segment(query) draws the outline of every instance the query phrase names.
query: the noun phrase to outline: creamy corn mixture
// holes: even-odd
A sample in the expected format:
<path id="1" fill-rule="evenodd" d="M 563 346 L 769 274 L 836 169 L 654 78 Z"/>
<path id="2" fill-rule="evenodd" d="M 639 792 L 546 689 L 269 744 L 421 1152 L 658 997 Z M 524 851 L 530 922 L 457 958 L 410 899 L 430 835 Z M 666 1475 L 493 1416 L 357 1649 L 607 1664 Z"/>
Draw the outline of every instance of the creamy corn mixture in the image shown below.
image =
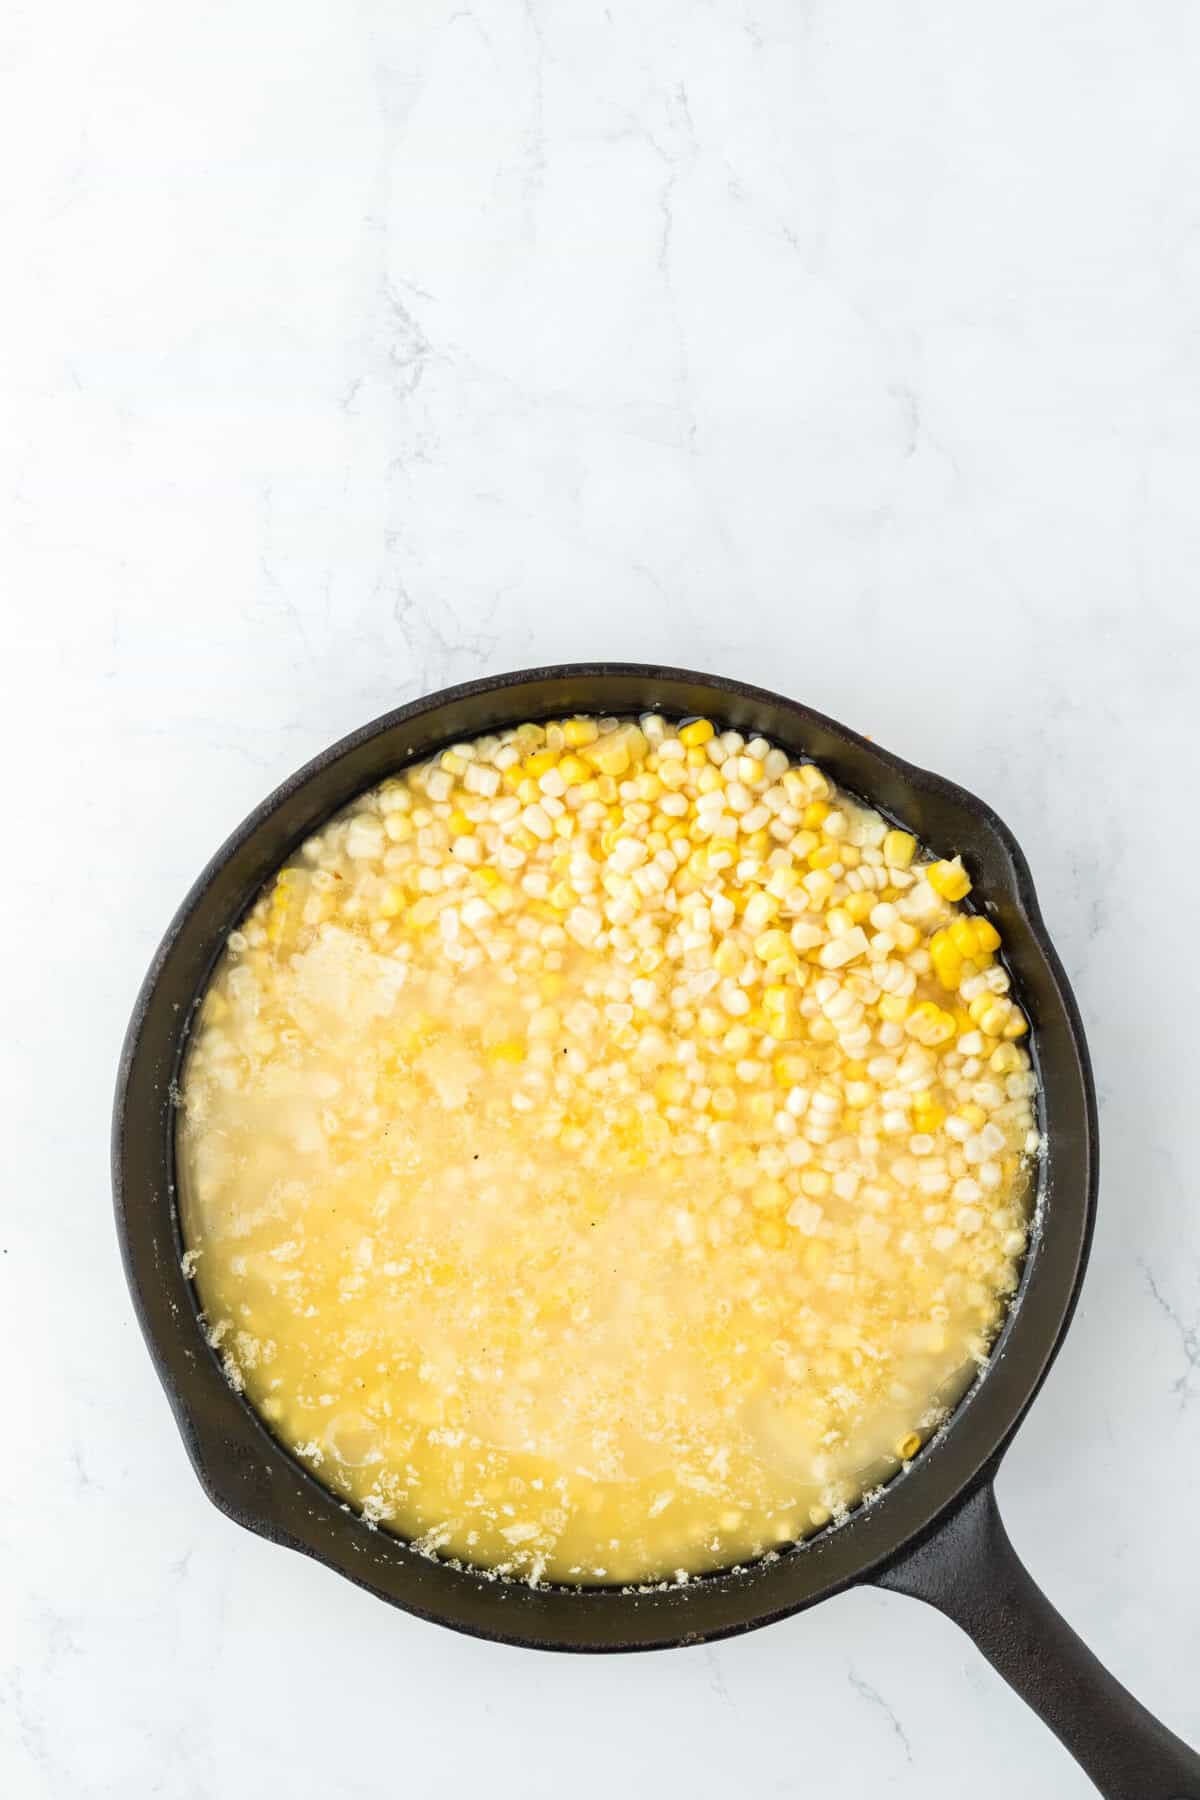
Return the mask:
<path id="1" fill-rule="evenodd" d="M 185 1074 L 179 1146 L 187 1261 L 228 1375 L 317 1477 L 367 1515 L 436 1552 L 537 1582 L 677 1579 L 790 1543 L 837 1517 L 913 1455 L 986 1357 L 1025 1246 L 1036 1085 L 993 925 L 961 907 L 971 883 L 960 861 L 927 860 L 914 840 L 763 740 L 647 715 L 638 720 L 571 718 L 458 745 L 366 795 L 304 846 L 234 932 L 204 1000 Z"/>

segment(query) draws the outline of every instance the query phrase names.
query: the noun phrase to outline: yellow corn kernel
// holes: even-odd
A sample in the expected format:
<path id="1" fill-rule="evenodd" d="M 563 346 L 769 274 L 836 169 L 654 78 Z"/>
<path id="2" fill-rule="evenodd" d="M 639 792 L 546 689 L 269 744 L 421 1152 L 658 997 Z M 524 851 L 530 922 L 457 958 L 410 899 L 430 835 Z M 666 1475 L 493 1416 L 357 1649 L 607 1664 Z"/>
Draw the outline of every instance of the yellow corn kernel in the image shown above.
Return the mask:
<path id="1" fill-rule="evenodd" d="M 953 860 L 936 862 L 928 867 L 925 872 L 929 884 L 941 897 L 951 902 L 960 901 L 970 892 L 972 884 L 960 858 L 956 856 Z"/>
<path id="2" fill-rule="evenodd" d="M 536 781 L 526 774 L 519 783 L 516 789 L 517 797 L 523 805 L 529 805 L 538 802 L 542 796 Z"/>
<path id="3" fill-rule="evenodd" d="M 694 769 L 701 769 L 712 766 L 703 748 L 698 746 L 694 746 L 688 749 L 686 759 L 687 765 Z"/>
<path id="4" fill-rule="evenodd" d="M 525 774 L 535 781 L 557 765 L 558 759 L 557 752 L 547 748 L 536 751 L 525 760 L 524 767 Z"/>
<path id="5" fill-rule="evenodd" d="M 791 944 L 787 933 L 777 927 L 762 931 L 754 940 L 753 945 L 755 956 L 765 964 L 791 955 Z"/>
<path id="6" fill-rule="evenodd" d="M 844 909 L 853 923 L 862 924 L 868 917 L 876 903 L 874 894 L 866 891 L 851 893 L 844 903 Z"/>
<path id="7" fill-rule="evenodd" d="M 384 918 L 396 918 L 402 913 L 405 903 L 404 889 L 395 883 L 391 883 L 385 889 L 379 901 L 379 915 Z"/>
<path id="8" fill-rule="evenodd" d="M 494 910 L 501 914 L 511 910 L 515 902 L 515 893 L 511 885 L 501 880 L 488 892 L 487 897 Z"/>
<path id="9" fill-rule="evenodd" d="M 441 767 L 456 777 L 460 777 L 465 773 L 468 766 L 468 760 L 458 753 L 453 751 L 446 751 L 441 758 Z"/>
<path id="10" fill-rule="evenodd" d="M 678 734 L 680 741 L 689 749 L 702 746 L 713 738 L 715 734 L 713 723 L 706 718 L 698 717 L 680 727 Z"/>
<path id="11" fill-rule="evenodd" d="M 958 1109 L 959 1114 L 975 1132 L 981 1130 L 987 1122 L 987 1115 L 983 1108 L 976 1103 L 972 1102 L 962 1105 Z"/>
<path id="12" fill-rule="evenodd" d="M 928 1047 L 944 1041 L 955 1034 L 955 1023 L 952 1015 L 942 1010 L 933 1002 L 926 1001 L 914 1006 L 904 1022 L 906 1033 Z"/>
<path id="13" fill-rule="evenodd" d="M 785 1053 L 775 1057 L 772 1066 L 773 1075 L 777 1085 L 785 1089 L 802 1084 L 809 1073 L 809 1066 L 804 1057 L 794 1053 L 789 1054 Z"/>
<path id="14" fill-rule="evenodd" d="M 554 834 L 564 841 L 575 834 L 575 821 L 571 814 L 564 813 L 553 821 Z"/>
<path id="15" fill-rule="evenodd" d="M 548 1001 L 556 998 L 561 994 L 563 986 L 563 977 L 556 971 L 551 971 L 542 975 L 539 979 L 539 991 L 543 999 Z"/>
<path id="16" fill-rule="evenodd" d="M 977 915 L 973 920 L 975 943 L 975 954 L 991 954 L 999 949 L 1002 941 L 1000 933 L 990 921 Z"/>
<path id="17" fill-rule="evenodd" d="M 763 999 L 763 1011 L 770 1034 L 781 1041 L 796 1036 L 796 1020 L 794 991 L 783 984 L 774 984 L 765 989 Z"/>
<path id="18" fill-rule="evenodd" d="M 820 870 L 826 870 L 833 864 L 839 860 L 839 847 L 833 843 L 826 843 L 818 846 L 807 858 L 809 868 L 815 871 Z"/>
<path id="19" fill-rule="evenodd" d="M 809 830 L 818 830 L 829 815 L 832 809 L 828 803 L 822 800 L 814 800 L 805 806 L 801 820 L 802 827 Z"/>
<path id="20" fill-rule="evenodd" d="M 931 946 L 930 955 L 934 972 L 941 984 L 949 990 L 956 990 L 964 974 L 963 959 L 954 944 L 950 942 L 944 942 L 938 945 Z"/>
<path id="21" fill-rule="evenodd" d="M 912 834 L 896 829 L 887 832 L 883 840 L 882 849 L 885 862 L 891 868 L 905 869 L 910 866 L 917 847 L 915 838 Z"/>
<path id="22" fill-rule="evenodd" d="M 558 772 L 568 787 L 587 782 L 590 777 L 590 771 L 585 761 L 579 756 L 569 754 L 562 757 L 558 763 Z"/>
<path id="23" fill-rule="evenodd" d="M 697 786 L 699 793 L 704 794 L 713 792 L 723 785 L 721 775 L 718 769 L 709 764 L 707 768 L 702 770 L 697 781 Z"/>
<path id="24" fill-rule="evenodd" d="M 428 895 L 423 895 L 414 901 L 408 912 L 407 923 L 416 929 L 423 929 L 434 922 L 439 909 L 433 897 Z"/>
<path id="25" fill-rule="evenodd" d="M 947 1115 L 945 1109 L 929 1100 L 926 1104 L 915 1106 L 912 1117 L 915 1130 L 920 1133 L 932 1134 L 938 1131 L 944 1123 Z"/>
<path id="26" fill-rule="evenodd" d="M 562 729 L 565 742 L 574 749 L 594 742 L 598 735 L 598 728 L 595 720 L 591 718 L 572 718 L 563 722 Z"/>
<path id="27" fill-rule="evenodd" d="M 662 1073 L 655 1082 L 654 1091 L 656 1098 L 663 1104 L 681 1104 L 689 1094 L 689 1085 L 685 1076 L 677 1070 L 669 1070 Z"/>
<path id="28" fill-rule="evenodd" d="M 614 805 L 618 797 L 617 785 L 613 773 L 605 772 L 600 775 L 597 780 L 596 798 L 608 806 Z"/>
<path id="29" fill-rule="evenodd" d="M 915 1433 L 909 1433 L 896 1444 L 896 1454 L 904 1461 L 910 1461 L 917 1453 L 921 1446 L 921 1438 Z"/>
<path id="30" fill-rule="evenodd" d="M 1004 1027 L 1003 1032 L 1003 1038 L 1010 1041 L 1018 1039 L 1026 1034 L 1029 1028 L 1028 1022 L 1022 1013 L 1017 1008 L 1013 1006 L 1012 1013 Z"/>
<path id="31" fill-rule="evenodd" d="M 472 822 L 459 808 L 452 812 L 448 821 L 448 825 L 452 836 L 458 837 L 473 834 L 474 826 Z"/>
<path id="32" fill-rule="evenodd" d="M 714 958 L 714 967 L 722 977 L 735 978 L 741 972 L 745 962 L 744 955 L 740 947 L 733 939 L 726 937 L 718 945 Z"/>
<path id="33" fill-rule="evenodd" d="M 957 952 L 960 960 L 974 957 L 976 947 L 976 939 L 973 919 L 965 914 L 956 918 L 951 925 L 942 932 L 936 933 L 931 943 L 931 950 L 938 939 L 949 942 Z"/>
<path id="34" fill-rule="evenodd" d="M 885 1021 L 891 1023 L 902 1023 L 909 1013 L 911 1001 L 908 996 L 896 995 L 884 993 L 878 1003 L 879 1016 Z"/>
<path id="35" fill-rule="evenodd" d="M 525 1058 L 525 1048 L 517 1039 L 506 1039 L 491 1045 L 486 1052 L 488 1060 L 498 1063 L 521 1063 Z"/>
<path id="36" fill-rule="evenodd" d="M 598 740 L 587 749 L 587 756 L 602 777 L 606 777 L 615 782 L 615 778 L 624 775 L 630 767 L 630 756 L 626 741 L 620 733 L 614 733 Z M 613 798 L 616 798 L 614 785 Z"/>
<path id="37" fill-rule="evenodd" d="M 496 869 L 489 866 L 484 866 L 473 871 L 473 879 L 476 885 L 486 890 L 498 886 L 502 880 L 500 874 Z"/>

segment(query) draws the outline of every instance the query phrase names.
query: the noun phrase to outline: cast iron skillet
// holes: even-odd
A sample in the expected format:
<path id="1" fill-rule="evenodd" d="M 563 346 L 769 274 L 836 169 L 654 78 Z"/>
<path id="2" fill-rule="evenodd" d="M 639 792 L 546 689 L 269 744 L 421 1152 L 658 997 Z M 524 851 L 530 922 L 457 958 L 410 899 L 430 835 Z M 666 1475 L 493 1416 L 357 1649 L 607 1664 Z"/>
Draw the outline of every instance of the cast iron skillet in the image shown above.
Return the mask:
<path id="1" fill-rule="evenodd" d="M 369 724 L 318 756 L 252 813 L 203 872 L 167 931 L 137 1000 L 118 1073 L 113 1142 L 115 1208 L 124 1261 L 141 1326 L 200 1482 L 216 1505 L 246 1528 L 316 1558 L 381 1597 L 417 1615 L 482 1637 L 549 1650 L 616 1651 L 696 1644 L 773 1622 L 855 1583 L 869 1582 L 925 1600 L 953 1618 L 1060 1738 L 1110 1800 L 1200 1800 L 1200 1758 L 1153 1717 L 1104 1669 L 1039 1590 L 1011 1548 L 991 1486 L 1002 1454 L 1047 1373 L 1072 1316 L 1089 1248 L 1097 1191 L 1097 1125 L 1090 1065 L 1077 1008 L 1044 928 L 1026 862 L 1011 833 L 987 806 L 937 775 L 915 768 L 844 727 L 782 696 L 721 678 L 638 664 L 555 666 L 466 684 L 409 704 Z M 635 1591 L 509 1584 L 429 1559 L 351 1513 L 296 1463 L 228 1384 L 202 1333 L 195 1293 L 183 1274 L 175 1192 L 173 1097 L 193 1010 L 228 933 L 266 879 L 311 832 L 348 801 L 411 759 L 523 720 L 582 712 L 622 714 L 654 709 L 679 718 L 700 713 L 818 761 L 837 782 L 891 814 L 936 849 L 962 852 L 976 881 L 975 896 L 1002 929 L 1008 961 L 1033 1024 L 1047 1146 L 1039 1214 L 1016 1302 L 983 1379 L 958 1407 L 947 1429 L 870 1505 L 777 1560 L 721 1572 L 681 1587 Z"/>

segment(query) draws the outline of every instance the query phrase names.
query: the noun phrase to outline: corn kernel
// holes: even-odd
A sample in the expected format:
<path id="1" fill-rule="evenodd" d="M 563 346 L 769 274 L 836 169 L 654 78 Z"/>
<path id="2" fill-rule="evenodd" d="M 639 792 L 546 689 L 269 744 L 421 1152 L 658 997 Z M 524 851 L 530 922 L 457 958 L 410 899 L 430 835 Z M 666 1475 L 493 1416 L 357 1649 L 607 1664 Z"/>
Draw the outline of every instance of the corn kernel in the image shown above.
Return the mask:
<path id="1" fill-rule="evenodd" d="M 935 975 L 944 987 L 950 990 L 956 990 L 963 976 L 964 968 L 962 957 L 953 942 L 946 942 L 931 949 L 930 955 Z"/>
<path id="2" fill-rule="evenodd" d="M 742 971 L 745 961 L 744 954 L 738 944 L 731 938 L 724 938 L 718 948 L 713 959 L 714 966 L 719 975 L 728 978 L 736 978 Z"/>
<path id="3" fill-rule="evenodd" d="M 707 718 L 696 718 L 681 727 L 678 733 L 680 741 L 689 749 L 704 745 L 714 737 L 714 725 Z"/>
<path id="4" fill-rule="evenodd" d="M 952 902 L 962 900 L 971 890 L 971 880 L 958 856 L 951 861 L 943 861 L 932 864 L 925 872 L 930 886 L 943 898 Z"/>
<path id="5" fill-rule="evenodd" d="M 906 869 L 911 865 L 917 846 L 915 836 L 903 831 L 895 829 L 887 831 L 883 840 L 882 849 L 885 863 L 892 868 Z"/>

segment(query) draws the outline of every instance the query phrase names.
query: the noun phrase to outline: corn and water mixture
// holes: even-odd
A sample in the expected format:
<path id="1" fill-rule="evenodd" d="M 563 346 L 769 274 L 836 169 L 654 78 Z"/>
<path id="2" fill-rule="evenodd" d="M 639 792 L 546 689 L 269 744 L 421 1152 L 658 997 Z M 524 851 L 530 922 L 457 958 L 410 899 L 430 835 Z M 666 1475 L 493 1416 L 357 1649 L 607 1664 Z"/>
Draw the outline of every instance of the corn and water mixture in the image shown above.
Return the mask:
<path id="1" fill-rule="evenodd" d="M 914 1454 L 986 1357 L 1025 1249 L 1035 1083 L 993 925 L 961 907 L 971 882 L 960 861 L 927 861 L 913 840 L 762 739 L 647 715 L 638 720 L 573 718 L 461 744 L 369 793 L 302 847 L 234 933 L 204 1000 L 185 1074 L 179 1143 L 187 1259 L 225 1369 L 287 1445 L 337 1494 L 422 1547 L 515 1577 L 580 1582 L 675 1579 L 787 1544 L 838 1516 Z"/>

